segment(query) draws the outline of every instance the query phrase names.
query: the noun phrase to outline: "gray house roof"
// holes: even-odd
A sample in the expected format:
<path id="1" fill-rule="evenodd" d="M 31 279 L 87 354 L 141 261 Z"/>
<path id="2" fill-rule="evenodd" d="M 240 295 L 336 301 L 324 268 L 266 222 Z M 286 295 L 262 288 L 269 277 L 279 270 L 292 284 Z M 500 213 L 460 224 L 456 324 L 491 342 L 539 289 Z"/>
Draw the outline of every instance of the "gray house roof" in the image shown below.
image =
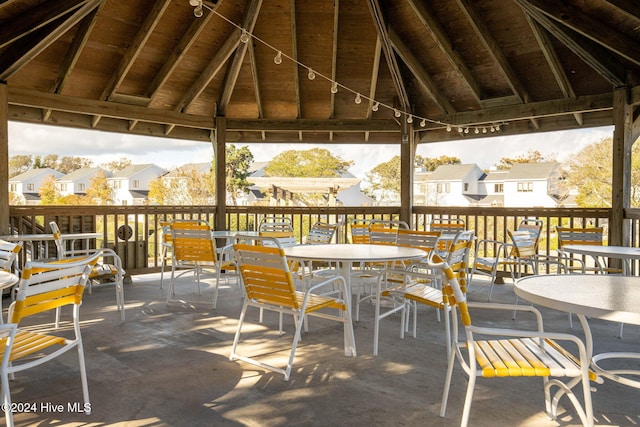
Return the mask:
<path id="1" fill-rule="evenodd" d="M 441 165 L 433 172 L 429 178 L 430 181 L 456 181 L 464 179 L 469 173 L 475 169 L 480 169 L 476 164 L 460 164 L 458 165 Z"/>
<path id="2" fill-rule="evenodd" d="M 518 163 L 513 165 L 504 181 L 541 179 L 547 179 L 559 165 L 557 162 L 542 162 L 540 163 Z"/>
<path id="3" fill-rule="evenodd" d="M 30 169 L 25 172 L 14 177 L 9 180 L 11 182 L 18 182 L 27 181 L 36 177 L 43 175 L 52 175 L 56 178 L 63 176 L 63 174 L 51 168 L 38 168 L 36 169 Z"/>
<path id="4" fill-rule="evenodd" d="M 81 168 L 59 178 L 58 177 L 58 181 L 76 181 L 93 175 L 101 171 L 105 173 L 105 176 L 109 177 L 111 173 L 99 167 L 95 167 L 93 168 Z"/>
<path id="5" fill-rule="evenodd" d="M 151 164 L 141 164 L 137 165 L 131 165 L 121 170 L 114 173 L 110 178 L 115 178 L 120 179 L 129 178 L 139 173 L 148 168 L 155 167 L 161 169 L 157 165 Z"/>

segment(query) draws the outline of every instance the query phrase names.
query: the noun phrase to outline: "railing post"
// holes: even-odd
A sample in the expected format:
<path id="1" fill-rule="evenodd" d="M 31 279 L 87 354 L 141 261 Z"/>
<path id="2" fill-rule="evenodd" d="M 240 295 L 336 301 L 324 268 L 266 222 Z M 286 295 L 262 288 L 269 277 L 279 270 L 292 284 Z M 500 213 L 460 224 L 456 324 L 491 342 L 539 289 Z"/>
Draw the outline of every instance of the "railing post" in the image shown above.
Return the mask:
<path id="1" fill-rule="evenodd" d="M 216 117 L 215 122 L 215 128 L 212 133 L 213 139 L 212 143 L 215 157 L 216 172 L 215 170 L 216 181 L 215 183 L 216 189 L 216 202 L 214 226 L 215 230 L 222 230 L 226 229 L 226 117 Z"/>

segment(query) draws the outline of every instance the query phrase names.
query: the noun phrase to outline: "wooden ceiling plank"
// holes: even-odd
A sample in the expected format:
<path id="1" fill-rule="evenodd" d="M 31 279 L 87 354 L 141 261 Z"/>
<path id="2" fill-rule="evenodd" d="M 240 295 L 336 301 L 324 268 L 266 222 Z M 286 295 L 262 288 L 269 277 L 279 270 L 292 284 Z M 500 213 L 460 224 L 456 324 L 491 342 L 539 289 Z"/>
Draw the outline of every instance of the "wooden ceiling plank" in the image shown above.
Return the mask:
<path id="1" fill-rule="evenodd" d="M 457 0 L 458 4 L 466 15 L 468 21 L 484 45 L 488 53 L 493 59 L 505 77 L 513 93 L 519 97 L 521 102 L 528 103 L 531 98 L 510 64 L 499 45 L 492 35 L 490 31 L 476 7 L 474 2 L 470 0 Z"/>
<path id="2" fill-rule="evenodd" d="M 253 45 L 250 39 L 249 42 L 240 44 L 236 50 L 233 58 L 229 67 L 223 84 L 223 88 L 218 105 L 219 106 L 218 115 L 224 116 L 225 115 L 243 63 L 249 45 Z M 248 6 L 243 19 L 242 28 L 250 34 L 252 34 L 262 5 L 262 0 L 252 0 Z"/>
<path id="3" fill-rule="evenodd" d="M 388 35 L 392 46 L 402 60 L 425 90 L 429 93 L 433 100 L 443 113 L 447 114 L 451 114 L 455 113 L 455 109 L 448 100 L 440 91 L 433 80 L 416 57 L 406 45 L 402 41 L 392 29 L 388 29 Z"/>
<path id="4" fill-rule="evenodd" d="M 337 65 L 338 43 L 339 17 L 339 0 L 334 0 L 333 34 L 332 46 L 331 69 L 331 76 L 332 82 L 337 81 Z M 330 102 L 330 116 L 332 119 L 335 118 L 335 103 L 336 95 L 331 91 Z M 331 140 L 333 137 L 331 134 Z"/>
<path id="5" fill-rule="evenodd" d="M 41 4 L 37 7 L 29 10 L 12 20 L 10 25 L 4 26 L 0 38 L 0 50 L 22 38 L 60 19 L 69 14 L 74 10 L 85 4 L 88 0 L 72 0 L 63 2 L 54 2 L 48 1 Z"/>
<path id="6" fill-rule="evenodd" d="M 160 88 L 164 85 L 174 71 L 179 65 L 182 59 L 186 56 L 189 49 L 197 39 L 213 15 L 209 9 L 203 7 L 203 16 L 197 19 L 193 19 L 190 25 L 167 59 L 163 62 L 163 66 L 157 74 L 147 90 L 147 95 L 151 101 L 155 98 L 158 93 Z"/>
<path id="7" fill-rule="evenodd" d="M 39 31 L 33 34 L 44 34 L 40 37 L 33 38 L 27 46 L 22 46 L 21 49 L 16 48 L 13 50 L 20 51 L 17 58 L 4 63 L 8 65 L 0 67 L 0 80 L 6 80 L 37 56 L 71 28 L 75 25 L 100 4 L 101 0 L 87 0 L 83 5 L 65 19 L 64 18 L 58 26 L 54 21 L 55 28 L 45 31 Z M 40 30 L 47 27 L 39 27 Z M 52 23 L 47 24 L 52 26 Z"/>
<path id="8" fill-rule="evenodd" d="M 562 2 L 543 0 L 529 0 L 527 1 L 547 16 L 559 23 L 570 28 L 585 37 L 612 51 L 637 65 L 640 65 L 640 54 L 637 48 L 637 43 L 633 41 L 620 32 L 611 31 L 604 25 L 600 19 L 594 18 L 584 13 L 566 2 Z"/>
<path id="9" fill-rule="evenodd" d="M 577 40 L 560 27 L 548 17 L 528 2 L 525 0 L 513 0 L 530 16 L 544 28 L 572 51 L 577 56 L 615 87 L 623 86 L 623 80 L 593 53 L 586 48 L 585 44 Z"/>
<path id="10" fill-rule="evenodd" d="M 608 0 L 608 4 L 609 3 L 613 5 L 621 11 L 625 13 L 628 17 L 636 20 L 640 20 L 640 4 L 635 0 Z"/>
<path id="11" fill-rule="evenodd" d="M 153 7 L 149 10 L 143 23 L 123 57 L 115 73 L 113 74 L 109 83 L 102 93 L 101 99 L 108 100 L 116 93 L 140 53 L 166 10 L 171 3 L 171 0 L 163 0 L 153 2 Z"/>
<path id="12" fill-rule="evenodd" d="M 86 16 L 82 20 L 69 48 L 61 64 L 56 81 L 51 85 L 50 93 L 61 93 L 68 78 L 75 66 L 84 48 L 95 25 L 99 11 L 101 10 L 105 2 L 102 2 Z"/>
<path id="13" fill-rule="evenodd" d="M 432 34 L 434 40 L 440 49 L 445 55 L 451 64 L 471 90 L 472 93 L 479 103 L 484 95 L 472 73 L 459 53 L 454 48 L 450 40 L 441 26 L 432 13 L 428 10 L 426 5 L 421 2 L 417 2 L 414 0 L 408 0 L 409 5 L 411 6 L 422 23 Z"/>
<path id="14" fill-rule="evenodd" d="M 394 53 L 388 36 L 387 29 L 381 7 L 378 0 L 369 0 L 368 3 L 373 18 L 373 22 L 379 37 L 382 42 L 382 50 L 385 56 L 386 61 L 389 68 L 393 83 L 400 102 L 399 108 L 406 112 L 411 112 L 411 103 Z"/>
<path id="15" fill-rule="evenodd" d="M 216 54 L 196 81 L 185 94 L 183 98 L 176 107 L 174 111 L 186 111 L 199 95 L 204 91 L 206 87 L 223 67 L 240 43 L 241 30 L 237 29 L 230 34 L 230 35 L 223 45 L 216 53 Z"/>

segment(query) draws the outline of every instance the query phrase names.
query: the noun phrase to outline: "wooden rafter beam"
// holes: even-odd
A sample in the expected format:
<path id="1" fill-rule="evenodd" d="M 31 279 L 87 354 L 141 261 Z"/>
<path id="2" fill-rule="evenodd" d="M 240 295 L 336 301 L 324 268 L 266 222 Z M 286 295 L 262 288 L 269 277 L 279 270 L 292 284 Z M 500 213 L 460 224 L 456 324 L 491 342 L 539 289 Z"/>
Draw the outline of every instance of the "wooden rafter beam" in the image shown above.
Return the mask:
<path id="1" fill-rule="evenodd" d="M 164 13 L 172 0 L 161 0 L 153 3 L 153 7 L 149 10 L 143 23 L 123 57 L 116 71 L 112 76 L 109 83 L 105 88 L 100 99 L 108 100 L 116 93 L 140 53 L 151 35 L 154 29 L 158 24 Z"/>
<path id="2" fill-rule="evenodd" d="M 4 54 L 0 62 L 0 80 L 6 80 L 43 51 L 74 26 L 99 5 L 102 0 L 89 0 L 79 3 L 81 7 L 67 8 L 68 15 L 56 15 L 55 19 L 48 20 L 44 26 L 40 25 L 35 21 L 32 22 L 38 29 L 34 32 L 28 31 L 20 36 L 26 36 L 26 41 L 22 43 L 13 43 L 11 47 L 12 55 Z"/>
<path id="3" fill-rule="evenodd" d="M 398 107 L 407 112 L 411 112 L 411 105 L 409 97 L 390 42 L 383 14 L 378 0 L 370 0 L 368 2 L 378 36 L 381 40 L 382 50 L 389 68 L 393 83 L 401 105 Z"/>
<path id="4" fill-rule="evenodd" d="M 258 112 L 258 117 L 263 119 L 264 115 L 262 99 L 260 88 L 260 81 L 257 66 L 255 54 L 255 50 L 252 43 L 249 43 L 248 50 L 249 56 L 252 76 L 255 94 L 255 98 L 257 106 Z"/>
<path id="5" fill-rule="evenodd" d="M 623 72 L 614 71 L 610 67 L 623 68 L 610 59 L 605 62 L 600 59 L 600 55 L 595 50 L 587 46 L 586 40 L 578 38 L 570 33 L 567 27 L 561 26 L 539 10 L 526 0 L 514 0 L 517 4 L 521 6 L 525 12 L 561 42 L 583 61 L 614 86 L 617 87 L 624 85 L 623 79 L 617 76 Z"/>
<path id="6" fill-rule="evenodd" d="M 594 17 L 588 15 L 566 2 L 561 2 L 545 0 L 527 0 L 530 4 L 550 18 L 574 31 L 637 65 L 640 65 L 640 53 L 637 48 L 637 43 L 618 31 L 610 31 L 610 27 L 603 25 L 602 21 Z"/>
<path id="7" fill-rule="evenodd" d="M 560 89 L 566 98 L 574 98 L 576 95 L 567 75 L 546 31 L 534 20 L 529 15 L 525 15 L 529 24 L 545 58 Z M 582 117 L 580 113 L 575 113 L 574 115 L 578 124 L 582 126 Z"/>
<path id="8" fill-rule="evenodd" d="M 640 4 L 635 0 L 608 0 L 608 2 L 616 7 L 623 12 L 630 18 L 632 18 L 636 20 L 640 20 Z"/>
<path id="9" fill-rule="evenodd" d="M 247 43 L 241 43 L 236 50 L 225 77 L 223 85 L 222 93 L 219 100 L 218 107 L 218 115 L 226 115 L 227 108 L 237 81 L 244 59 L 251 41 L 250 39 Z M 262 0 L 252 0 L 248 6 L 242 24 L 242 28 L 250 34 L 252 34 L 262 5 Z"/>
<path id="10" fill-rule="evenodd" d="M 444 95 L 440 91 L 435 83 L 418 59 L 402 41 L 393 30 L 389 30 L 388 35 L 392 46 L 402 60 L 420 84 L 431 97 L 443 113 L 447 114 L 451 114 L 455 113 L 455 109 Z"/>
<path id="11" fill-rule="evenodd" d="M 297 33 L 297 26 L 296 15 L 295 0 L 290 0 L 290 18 L 291 46 L 293 58 L 298 58 Z M 302 117 L 301 99 L 300 90 L 299 66 L 295 64 L 293 71 L 295 101 L 298 118 Z M 300 139 L 303 137 L 300 134 Z"/>
<path id="12" fill-rule="evenodd" d="M 484 97 L 483 93 L 464 60 L 459 53 L 454 47 L 451 41 L 437 20 L 428 9 L 426 4 L 412 0 L 407 0 L 422 23 L 431 33 L 435 42 L 454 68 L 469 87 L 478 102 Z"/>
<path id="13" fill-rule="evenodd" d="M 504 53 L 490 31 L 484 20 L 478 11 L 474 1 L 468 0 L 457 0 L 458 4 L 466 15 L 469 23 L 472 27 L 485 47 L 488 55 L 490 55 L 505 77 L 513 93 L 519 98 L 519 102 L 524 103 L 530 102 L 531 98 L 524 86 L 510 64 Z"/>
<path id="14" fill-rule="evenodd" d="M 331 67 L 331 78 L 333 82 L 337 81 L 337 75 L 336 77 L 337 70 L 338 38 L 339 24 L 339 11 L 340 7 L 339 0 L 335 0 L 334 3 L 333 30 L 332 48 Z M 331 93 L 330 100 L 330 110 L 331 118 L 335 118 L 335 104 L 336 94 Z"/>

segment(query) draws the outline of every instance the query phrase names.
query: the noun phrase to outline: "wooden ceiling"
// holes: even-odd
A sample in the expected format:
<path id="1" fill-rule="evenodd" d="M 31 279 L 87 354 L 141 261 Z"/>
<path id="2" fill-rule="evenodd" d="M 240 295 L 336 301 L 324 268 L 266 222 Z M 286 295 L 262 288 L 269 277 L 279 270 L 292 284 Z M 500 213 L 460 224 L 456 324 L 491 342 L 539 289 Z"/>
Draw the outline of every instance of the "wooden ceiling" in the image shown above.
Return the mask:
<path id="1" fill-rule="evenodd" d="M 227 142 L 400 143 L 403 134 L 414 132 L 420 142 L 612 125 L 613 88 L 626 86 L 634 89 L 640 80 L 640 5 L 634 0 L 235 0 L 204 1 L 203 15 L 197 18 L 188 0 L 6 0 L 0 4 L 0 80 L 8 84 L 10 120 L 175 138 L 210 141 L 217 117 L 225 117 Z M 280 65 L 273 61 L 279 51 L 283 54 Z"/>

